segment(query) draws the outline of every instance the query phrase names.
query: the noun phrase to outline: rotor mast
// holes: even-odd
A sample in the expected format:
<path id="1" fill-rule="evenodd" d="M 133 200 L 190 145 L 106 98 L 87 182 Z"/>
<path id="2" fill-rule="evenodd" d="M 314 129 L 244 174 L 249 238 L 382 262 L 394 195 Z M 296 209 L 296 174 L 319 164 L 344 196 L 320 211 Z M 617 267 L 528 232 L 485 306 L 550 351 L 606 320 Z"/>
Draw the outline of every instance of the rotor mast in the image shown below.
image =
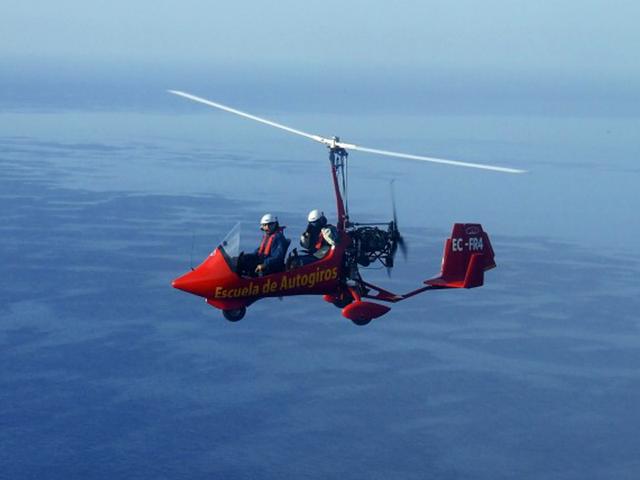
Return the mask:
<path id="1" fill-rule="evenodd" d="M 349 223 L 348 206 L 348 171 L 347 164 L 348 154 L 347 150 L 336 145 L 339 141 L 339 137 L 333 137 L 334 142 L 333 145 L 329 145 L 329 156 L 336 199 L 336 207 L 338 219 L 337 225 L 338 231 L 343 231 L 347 228 Z"/>

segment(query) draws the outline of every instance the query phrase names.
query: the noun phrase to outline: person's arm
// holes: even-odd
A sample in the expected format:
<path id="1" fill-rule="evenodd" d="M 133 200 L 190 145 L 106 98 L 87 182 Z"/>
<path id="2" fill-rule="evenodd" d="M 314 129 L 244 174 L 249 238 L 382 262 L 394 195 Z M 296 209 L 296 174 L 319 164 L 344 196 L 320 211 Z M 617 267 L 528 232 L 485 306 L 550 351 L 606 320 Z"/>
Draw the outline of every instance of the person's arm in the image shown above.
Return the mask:
<path id="1" fill-rule="evenodd" d="M 300 244 L 302 248 L 307 249 L 307 250 L 311 248 L 310 238 L 310 234 L 309 231 L 306 231 L 301 235 L 300 240 Z"/>
<path id="2" fill-rule="evenodd" d="M 322 229 L 321 233 L 325 242 L 329 244 L 330 246 L 334 246 L 336 245 L 338 240 L 337 235 L 337 231 L 332 227 L 326 227 Z"/>

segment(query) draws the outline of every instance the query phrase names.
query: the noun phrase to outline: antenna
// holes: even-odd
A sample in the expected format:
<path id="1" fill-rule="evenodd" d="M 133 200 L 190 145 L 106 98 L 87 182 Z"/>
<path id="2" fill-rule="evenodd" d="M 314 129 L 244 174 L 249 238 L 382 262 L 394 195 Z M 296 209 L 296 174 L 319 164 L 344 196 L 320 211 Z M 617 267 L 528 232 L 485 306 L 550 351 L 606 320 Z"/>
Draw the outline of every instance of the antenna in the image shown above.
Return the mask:
<path id="1" fill-rule="evenodd" d="M 192 231 L 191 253 L 190 256 L 190 267 L 191 271 L 195 270 L 193 266 L 193 258 L 195 239 L 195 231 Z"/>

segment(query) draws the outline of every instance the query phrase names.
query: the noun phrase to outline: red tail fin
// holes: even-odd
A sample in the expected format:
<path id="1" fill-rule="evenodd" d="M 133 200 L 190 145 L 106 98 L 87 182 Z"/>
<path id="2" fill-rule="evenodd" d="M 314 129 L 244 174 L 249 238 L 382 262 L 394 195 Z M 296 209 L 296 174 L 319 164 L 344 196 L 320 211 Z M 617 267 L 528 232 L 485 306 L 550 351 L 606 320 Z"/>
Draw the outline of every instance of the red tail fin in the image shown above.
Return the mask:
<path id="1" fill-rule="evenodd" d="M 481 224 L 462 224 L 456 223 L 453 228 L 451 238 L 446 239 L 440 275 L 423 283 L 446 288 L 470 288 L 482 286 L 484 278 L 484 271 L 495 267 L 494 254 L 488 236 L 483 230 Z"/>

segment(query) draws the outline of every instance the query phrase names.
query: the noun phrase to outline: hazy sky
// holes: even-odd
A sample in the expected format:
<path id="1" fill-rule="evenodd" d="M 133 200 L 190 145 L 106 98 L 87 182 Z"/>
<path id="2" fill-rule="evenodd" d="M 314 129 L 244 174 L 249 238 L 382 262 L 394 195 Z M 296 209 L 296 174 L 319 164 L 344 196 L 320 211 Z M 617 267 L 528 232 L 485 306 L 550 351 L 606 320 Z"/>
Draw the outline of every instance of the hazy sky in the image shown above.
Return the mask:
<path id="1" fill-rule="evenodd" d="M 352 98 L 363 88 L 369 88 L 363 98 L 386 95 L 388 84 L 417 97 L 428 95 L 421 89 L 434 87 L 430 96 L 441 96 L 445 88 L 450 98 L 481 92 L 482 98 L 546 96 L 550 105 L 559 97 L 575 96 L 575 104 L 609 95 L 608 102 L 621 93 L 637 98 L 640 87 L 640 27 L 640 2 L 630 0 L 608 1 L 587 0 L 579 1 L 486 0 L 373 2 L 332 0 L 260 2 L 256 1 L 88 1 L 75 0 L 43 1 L 3 1 L 0 20 L 0 98 L 24 100 L 19 90 L 37 92 L 42 84 L 69 86 L 92 75 L 107 84 L 125 85 L 121 77 L 128 74 L 129 85 L 147 82 L 148 91 L 164 88 L 198 88 L 197 79 L 205 79 L 213 90 L 235 92 L 255 90 L 256 83 L 278 98 L 292 85 L 320 95 L 342 95 Z"/>
<path id="2" fill-rule="evenodd" d="M 163 63 L 181 61 L 197 63 L 221 62 L 237 64 L 302 64 L 349 67 L 392 65 L 397 66 L 512 69 L 543 69 L 600 71 L 607 70 L 618 74 L 639 75 L 638 54 L 640 47 L 640 3 L 633 1 L 530 1 L 510 0 L 406 1 L 388 2 L 323 0 L 306 2 L 283 0 L 276 2 L 240 1 L 86 1 L 80 0 L 38 1 L 4 1 L 0 21 L 0 55 L 5 58 L 49 57 L 58 59 Z"/>

